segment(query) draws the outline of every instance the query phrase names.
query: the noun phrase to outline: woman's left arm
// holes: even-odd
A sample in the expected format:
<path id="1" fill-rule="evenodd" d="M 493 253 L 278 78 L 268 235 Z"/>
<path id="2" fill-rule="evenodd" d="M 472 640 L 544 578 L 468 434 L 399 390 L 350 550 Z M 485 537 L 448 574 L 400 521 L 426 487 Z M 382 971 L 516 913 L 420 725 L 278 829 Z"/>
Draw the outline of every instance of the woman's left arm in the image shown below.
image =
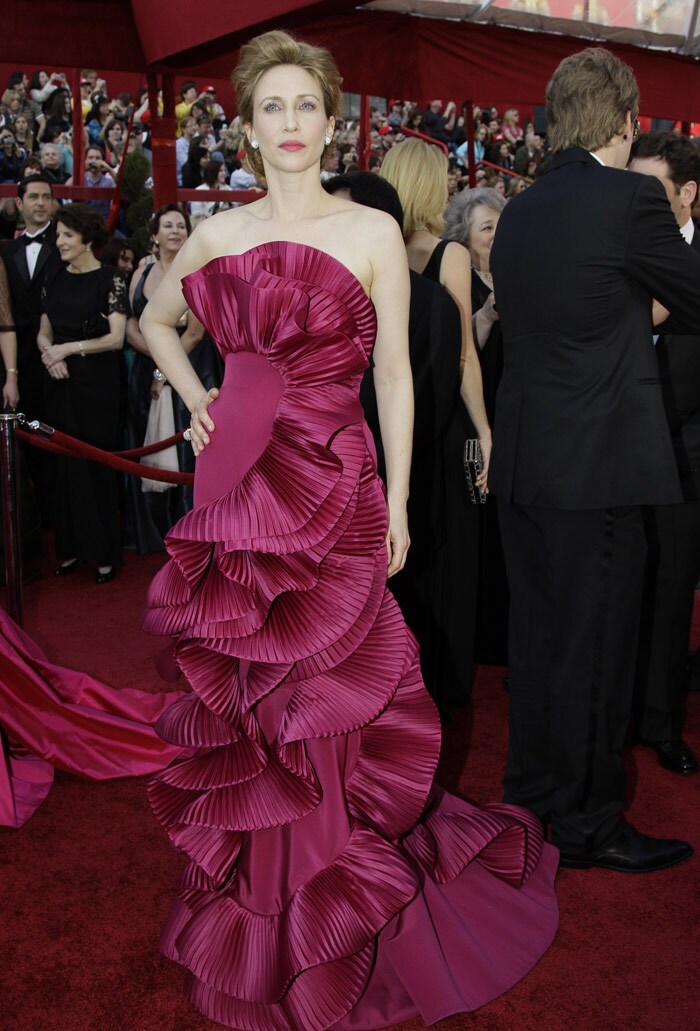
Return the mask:
<path id="1" fill-rule="evenodd" d="M 482 453 L 482 471 L 476 484 L 483 493 L 487 491 L 488 470 L 492 445 L 492 438 L 484 403 L 481 369 L 473 338 L 471 316 L 471 270 L 469 252 L 459 244 L 450 242 L 445 250 L 441 267 L 441 281 L 459 307 L 462 327 L 462 348 L 460 361 L 461 377 L 460 393 L 478 436 Z"/>
<path id="2" fill-rule="evenodd" d="M 413 385 L 408 346 L 408 318 L 410 294 L 410 283 L 406 253 L 400 231 L 392 218 L 382 215 L 382 222 L 373 218 L 371 263 L 373 272 L 371 295 L 377 315 L 377 334 L 374 352 L 374 380 L 382 442 L 386 461 L 389 527 L 387 533 L 388 577 L 392 576 L 404 567 L 410 543 L 406 512 L 409 487 L 414 411 Z"/>

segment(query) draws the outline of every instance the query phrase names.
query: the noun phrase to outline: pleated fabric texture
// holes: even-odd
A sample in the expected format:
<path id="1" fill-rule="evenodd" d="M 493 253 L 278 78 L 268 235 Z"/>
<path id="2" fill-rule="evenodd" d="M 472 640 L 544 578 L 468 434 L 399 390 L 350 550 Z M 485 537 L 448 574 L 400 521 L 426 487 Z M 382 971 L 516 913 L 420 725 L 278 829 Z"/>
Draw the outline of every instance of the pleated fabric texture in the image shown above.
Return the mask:
<path id="1" fill-rule="evenodd" d="M 190 1000 L 210 1019 L 247 1031 L 319 1031 L 330 1028 L 375 1028 L 420 1012 L 427 1021 L 481 1005 L 523 976 L 550 943 L 558 918 L 552 890 L 557 854 L 543 843 L 539 821 L 526 811 L 500 804 L 479 809 L 431 786 L 440 748 L 440 721 L 420 678 L 417 646 L 386 586 L 386 505 L 357 396 L 376 334 L 375 312 L 359 281 L 336 259 L 304 244 L 275 242 L 214 260 L 182 282 L 188 303 L 216 341 L 227 366 L 220 396 L 209 409 L 217 428 L 198 463 L 194 507 L 165 539 L 170 559 L 152 582 L 143 624 L 153 634 L 173 634 L 175 658 L 192 689 L 163 713 L 156 728 L 165 740 L 196 754 L 153 778 L 149 798 L 173 845 L 188 856 L 162 942 L 163 952 L 187 968 L 186 989 Z"/>

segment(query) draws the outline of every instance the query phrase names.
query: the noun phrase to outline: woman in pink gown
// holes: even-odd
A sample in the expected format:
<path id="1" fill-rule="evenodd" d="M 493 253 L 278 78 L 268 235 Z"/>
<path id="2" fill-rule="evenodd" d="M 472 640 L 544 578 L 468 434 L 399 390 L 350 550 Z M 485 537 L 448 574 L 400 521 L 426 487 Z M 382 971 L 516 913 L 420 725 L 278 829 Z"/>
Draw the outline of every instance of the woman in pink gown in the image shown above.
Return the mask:
<path id="1" fill-rule="evenodd" d="M 558 920 L 552 885 L 558 861 L 533 814 L 509 805 L 472 806 L 432 785 L 440 744 L 438 715 L 421 681 L 416 645 L 385 583 L 404 563 L 408 542 L 405 509 L 410 461 L 412 395 L 407 343 L 408 272 L 401 234 L 390 216 L 323 193 L 318 170 L 340 109 L 340 79 L 328 53 L 273 31 L 243 47 L 235 81 L 250 161 L 268 185 L 265 198 L 202 222 L 180 253 L 142 316 L 142 330 L 155 361 L 188 405 L 197 464 L 194 507 L 165 539 L 171 558 L 152 583 L 144 620 L 146 630 L 175 636 L 175 656 L 193 690 L 168 708 L 155 725 L 165 740 L 197 754 L 155 776 L 150 789 L 151 804 L 175 847 L 188 856 L 161 948 L 187 970 L 187 995 L 207 1018 L 247 1031 L 310 1031 L 378 1028 L 420 1014 L 428 1023 L 484 1004 L 526 974 L 552 940 Z M 226 360 L 223 387 L 205 393 L 182 351 L 174 327 L 188 305 L 207 328 Z M 372 350 L 388 482 L 385 498 L 357 395 Z"/>

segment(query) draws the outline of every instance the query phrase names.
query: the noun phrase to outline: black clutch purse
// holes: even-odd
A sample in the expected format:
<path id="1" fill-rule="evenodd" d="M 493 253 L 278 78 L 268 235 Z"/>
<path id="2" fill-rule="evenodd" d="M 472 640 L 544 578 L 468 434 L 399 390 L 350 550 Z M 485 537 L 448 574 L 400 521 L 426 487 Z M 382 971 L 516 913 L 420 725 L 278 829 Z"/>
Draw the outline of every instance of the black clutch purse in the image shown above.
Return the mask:
<path id="1" fill-rule="evenodd" d="M 463 457 L 463 463 L 470 501 L 474 504 L 484 504 L 487 499 L 487 495 L 479 489 L 476 482 L 483 468 L 480 444 L 478 438 L 472 438 L 465 441 Z"/>
<path id="2" fill-rule="evenodd" d="M 95 339 L 109 334 L 110 330 L 109 320 L 106 315 L 98 312 L 93 314 L 85 320 L 82 327 L 84 340 Z"/>

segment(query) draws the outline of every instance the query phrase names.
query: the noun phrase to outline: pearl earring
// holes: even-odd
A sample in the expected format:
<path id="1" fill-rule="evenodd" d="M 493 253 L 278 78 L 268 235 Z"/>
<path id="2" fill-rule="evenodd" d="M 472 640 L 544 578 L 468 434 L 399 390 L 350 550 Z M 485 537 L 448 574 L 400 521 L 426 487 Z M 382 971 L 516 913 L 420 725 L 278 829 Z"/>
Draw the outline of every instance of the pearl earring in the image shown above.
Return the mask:
<path id="1" fill-rule="evenodd" d="M 331 135 L 326 135 L 324 138 L 325 145 L 327 146 L 331 143 L 332 139 Z"/>
<path id="2" fill-rule="evenodd" d="M 253 139 L 252 141 L 251 139 L 251 147 L 256 150 L 259 148 L 259 144 L 257 140 Z"/>

